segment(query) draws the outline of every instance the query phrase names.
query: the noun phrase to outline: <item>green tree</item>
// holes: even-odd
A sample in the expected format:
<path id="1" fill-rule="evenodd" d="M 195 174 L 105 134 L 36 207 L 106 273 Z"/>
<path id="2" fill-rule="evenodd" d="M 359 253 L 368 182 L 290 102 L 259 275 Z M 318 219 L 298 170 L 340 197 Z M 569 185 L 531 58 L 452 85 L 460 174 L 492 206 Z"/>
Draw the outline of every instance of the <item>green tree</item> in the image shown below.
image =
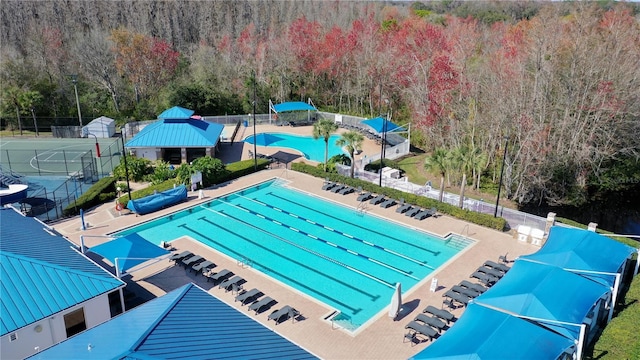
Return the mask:
<path id="1" fill-rule="evenodd" d="M 317 139 L 322 137 L 325 143 L 324 170 L 326 173 L 327 169 L 328 158 L 329 144 L 329 140 L 332 134 L 338 129 L 338 125 L 333 121 L 329 119 L 321 119 L 313 124 L 313 138 Z"/>
<path id="2" fill-rule="evenodd" d="M 430 172 L 434 172 L 440 174 L 440 186 L 439 201 L 442 202 L 443 201 L 444 187 L 444 182 L 448 167 L 449 152 L 443 148 L 436 148 L 431 155 L 426 158 L 424 166 L 426 170 Z"/>
<path id="3" fill-rule="evenodd" d="M 467 174 L 472 171 L 473 167 L 473 158 L 472 151 L 466 146 L 461 146 L 453 151 L 452 156 L 452 160 L 455 167 L 458 168 L 462 175 L 461 185 L 460 190 L 460 194 L 459 207 L 463 208 L 464 200 L 464 193 L 466 185 L 467 179 Z"/>
<path id="4" fill-rule="evenodd" d="M 341 147 L 345 147 L 351 159 L 350 177 L 354 178 L 355 161 L 354 154 L 356 150 L 360 149 L 364 140 L 364 136 L 360 133 L 356 131 L 349 131 L 342 134 L 341 138 L 336 141 L 336 144 Z"/>
<path id="5" fill-rule="evenodd" d="M 202 172 L 203 186 L 209 186 L 217 183 L 227 172 L 226 168 L 224 164 L 220 159 L 214 158 L 210 156 L 204 156 L 193 161 L 191 166 L 193 170 Z"/>

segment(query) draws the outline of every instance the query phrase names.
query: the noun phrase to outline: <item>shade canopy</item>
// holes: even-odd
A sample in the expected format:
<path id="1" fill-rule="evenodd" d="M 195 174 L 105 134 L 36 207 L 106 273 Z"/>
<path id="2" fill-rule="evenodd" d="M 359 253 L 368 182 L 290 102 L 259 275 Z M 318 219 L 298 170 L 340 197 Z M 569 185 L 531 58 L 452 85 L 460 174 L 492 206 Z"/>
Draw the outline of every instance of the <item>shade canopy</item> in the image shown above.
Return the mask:
<path id="1" fill-rule="evenodd" d="M 377 117 L 371 119 L 363 120 L 362 123 L 370 127 L 378 133 L 393 132 L 404 128 L 392 122 L 387 120 L 382 117 Z"/>
<path id="2" fill-rule="evenodd" d="M 118 258 L 118 271 L 123 272 L 149 260 L 169 254 L 169 252 L 157 245 L 151 243 L 136 233 L 134 233 L 110 241 L 97 246 L 92 247 L 90 251 L 99 255 L 108 260 L 115 265 L 116 263 L 115 259 Z"/>
<path id="3" fill-rule="evenodd" d="M 636 250 L 631 247 L 591 231 L 579 229 L 555 226 L 550 229 L 548 238 L 543 247 L 535 253 L 519 257 L 523 259 L 553 265 L 566 269 L 614 273 L 618 273 L 627 260 Z M 614 278 L 611 276 L 600 279 L 609 285 L 613 284 Z"/>
<path id="4" fill-rule="evenodd" d="M 194 113 L 194 111 L 189 109 L 183 108 L 179 106 L 175 106 L 173 107 L 168 109 L 162 112 L 158 117 L 160 119 L 189 119 Z"/>
<path id="5" fill-rule="evenodd" d="M 574 324 L 582 324 L 594 305 L 606 294 L 610 291 L 608 287 L 557 267 L 521 260 L 517 260 L 505 276 L 487 291 L 474 300 L 477 304 L 485 305 L 519 315 L 527 317 Z M 579 327 L 570 325 L 562 326 L 548 325 L 555 330 L 568 337 L 578 338 L 579 332 Z"/>
<path id="6" fill-rule="evenodd" d="M 304 102 L 285 102 L 273 106 L 274 111 L 277 113 L 292 111 L 317 111 L 317 109 L 311 105 Z"/>
<path id="7" fill-rule="evenodd" d="M 283 138 L 274 134 L 268 133 L 259 133 L 254 136 L 252 135 L 247 137 L 244 141 L 250 144 L 255 144 L 259 146 L 268 146 L 279 141 L 283 140 Z"/>
<path id="8" fill-rule="evenodd" d="M 476 359 L 555 359 L 574 345 L 574 341 L 544 328 L 536 324 L 514 316 L 471 303 L 455 324 L 423 351 L 415 355 L 412 359 L 468 360 Z"/>

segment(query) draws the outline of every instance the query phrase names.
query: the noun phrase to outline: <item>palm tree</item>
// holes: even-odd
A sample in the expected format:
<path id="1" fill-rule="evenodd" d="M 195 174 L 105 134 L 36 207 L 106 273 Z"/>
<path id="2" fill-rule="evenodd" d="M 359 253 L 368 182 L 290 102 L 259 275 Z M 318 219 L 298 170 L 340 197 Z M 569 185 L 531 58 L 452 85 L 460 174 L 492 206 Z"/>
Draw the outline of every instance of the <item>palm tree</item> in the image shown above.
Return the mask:
<path id="1" fill-rule="evenodd" d="M 439 202 L 443 202 L 444 187 L 445 175 L 447 172 L 448 167 L 449 153 L 445 148 L 439 148 L 434 150 L 432 154 L 428 157 L 425 160 L 424 166 L 427 171 L 441 174 L 440 185 Z"/>
<path id="2" fill-rule="evenodd" d="M 462 146 L 454 150 L 452 158 L 455 164 L 458 168 L 462 174 L 462 177 L 460 193 L 459 207 L 463 208 L 464 202 L 464 193 L 467 179 L 467 175 L 473 168 L 473 158 L 472 151 L 466 146 Z"/>
<path id="3" fill-rule="evenodd" d="M 341 147 L 345 147 L 351 159 L 350 177 L 353 178 L 354 176 L 355 163 L 354 152 L 358 149 L 360 149 L 362 144 L 364 140 L 364 136 L 360 133 L 356 131 L 349 131 L 342 134 L 341 138 L 336 141 L 336 145 Z"/>
<path id="4" fill-rule="evenodd" d="M 328 156 L 329 146 L 329 140 L 332 134 L 338 129 L 338 125 L 333 121 L 329 119 L 321 119 L 313 124 L 313 138 L 317 139 L 321 137 L 325 140 L 325 150 L 324 171 L 327 171 Z"/>

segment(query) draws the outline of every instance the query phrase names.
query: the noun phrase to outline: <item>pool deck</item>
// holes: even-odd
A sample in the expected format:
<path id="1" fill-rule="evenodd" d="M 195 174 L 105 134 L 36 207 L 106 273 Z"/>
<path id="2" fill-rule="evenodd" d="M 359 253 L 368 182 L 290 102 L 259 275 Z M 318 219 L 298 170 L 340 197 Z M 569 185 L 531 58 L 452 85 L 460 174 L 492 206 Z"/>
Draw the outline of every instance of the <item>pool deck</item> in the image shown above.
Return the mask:
<path id="1" fill-rule="evenodd" d="M 207 282 L 203 276 L 192 273 L 166 259 L 159 261 L 133 272 L 128 282 L 149 298 L 160 296 L 189 282 L 193 282 L 218 298 L 323 359 L 407 359 L 423 350 L 431 343 L 427 341 L 414 345 L 404 341 L 405 326 L 428 305 L 442 307 L 442 293 L 462 280 L 470 280 L 469 275 L 486 260 L 498 261 L 498 256 L 508 253 L 509 259 L 535 252 L 538 248 L 532 245 L 519 242 L 511 235 L 461 221 L 444 215 L 420 221 L 395 212 L 396 206 L 384 210 L 378 206 L 368 205 L 367 212 L 441 236 L 456 232 L 476 241 L 413 288 L 403 296 L 401 313 L 395 320 L 388 317 L 386 310 L 356 333 L 352 335 L 323 320 L 332 310 L 308 297 L 279 282 L 272 280 L 264 275 L 186 237 L 177 239 L 171 243 L 178 251 L 189 250 L 217 263 L 216 270 L 226 268 L 246 279 L 245 289 L 257 288 L 279 302 L 271 310 L 289 304 L 301 312 L 301 318 L 294 322 L 290 320 L 276 326 L 273 321 L 267 321 L 269 311 L 256 315 L 234 301 L 234 295 Z M 320 197 L 357 208 L 357 194 L 341 195 L 321 190 L 323 179 L 278 167 L 247 176 L 217 187 L 203 190 L 204 198 L 198 199 L 199 192 L 189 192 L 188 200 L 170 208 L 150 214 L 138 216 L 124 212 L 120 216 L 112 204 L 103 204 L 84 213 L 88 228 L 82 232 L 79 217 L 59 222 L 51 225 L 60 233 L 80 245 L 80 236 L 85 235 L 85 245 L 90 247 L 108 240 L 102 236 L 164 215 L 261 182 L 276 177 L 288 181 L 290 186 Z M 434 293 L 429 290 L 433 278 L 437 278 L 439 287 Z M 463 313 L 463 307 L 452 311 L 457 318 Z"/>

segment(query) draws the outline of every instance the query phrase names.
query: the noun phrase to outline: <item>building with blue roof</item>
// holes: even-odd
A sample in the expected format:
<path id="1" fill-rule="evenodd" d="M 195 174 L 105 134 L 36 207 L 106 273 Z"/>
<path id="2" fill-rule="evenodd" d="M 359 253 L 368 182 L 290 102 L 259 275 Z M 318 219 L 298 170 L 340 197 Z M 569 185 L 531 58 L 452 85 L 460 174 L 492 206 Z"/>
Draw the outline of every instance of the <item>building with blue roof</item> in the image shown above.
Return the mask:
<path id="1" fill-rule="evenodd" d="M 49 347 L 76 334 L 106 321 L 112 317 L 109 295 L 124 287 L 125 283 L 79 252 L 74 244 L 58 234 L 37 219 L 24 216 L 12 208 L 0 208 L 0 277 L 2 281 L 0 287 L 0 358 L 7 359 L 24 358 Z"/>
<path id="2" fill-rule="evenodd" d="M 137 307 L 105 323 L 67 340 L 33 356 L 32 359 L 66 359 L 73 358 L 90 360 L 103 359 L 265 359 L 271 358 L 286 359 L 317 359 L 315 355 L 288 340 L 244 313 L 224 303 L 194 284 L 190 283 L 162 296 Z"/>
<path id="3" fill-rule="evenodd" d="M 206 121 L 194 115 L 194 111 L 176 106 L 166 110 L 159 115 L 159 120 L 145 127 L 124 145 L 137 157 L 146 158 L 152 161 L 163 160 L 173 164 L 188 163 L 199 157 L 209 156 L 214 157 L 221 136 L 224 129 L 223 125 Z"/>

